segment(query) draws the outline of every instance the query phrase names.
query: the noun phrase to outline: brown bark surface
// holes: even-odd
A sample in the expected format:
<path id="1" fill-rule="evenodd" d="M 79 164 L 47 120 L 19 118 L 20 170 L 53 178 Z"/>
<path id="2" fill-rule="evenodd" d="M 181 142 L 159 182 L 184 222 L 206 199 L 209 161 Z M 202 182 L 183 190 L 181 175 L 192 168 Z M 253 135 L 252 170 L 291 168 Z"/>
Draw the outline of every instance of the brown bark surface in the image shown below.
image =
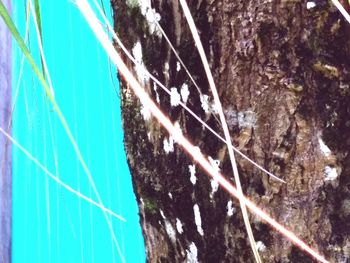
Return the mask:
<path id="1" fill-rule="evenodd" d="M 237 157 L 244 192 L 262 208 L 333 262 L 348 262 L 350 246 L 350 173 L 349 157 L 350 143 L 350 26 L 328 1 L 315 1 L 316 7 L 307 10 L 306 1 L 232 1 L 228 0 L 210 1 L 188 1 L 207 54 L 225 112 L 234 144 L 243 152 L 270 171 L 284 180 L 286 184 L 278 183 L 241 158 Z M 154 119 L 143 120 L 140 102 L 134 97 L 126 84 L 122 83 L 123 114 L 126 150 L 141 214 L 141 221 L 147 249 L 147 254 L 149 262 L 177 262 L 190 261 L 190 248 L 193 243 L 198 250 L 198 262 L 254 262 L 238 204 L 234 201 L 235 211 L 231 217 L 226 209 L 230 198 L 221 188 L 211 196 L 212 187 L 208 178 L 197 166 L 195 186 L 190 181 L 189 167 L 193 162 L 178 145 L 174 144 L 174 152 L 166 153 L 163 148 L 163 143 L 169 136 Z M 169 88 L 176 87 L 179 92 L 183 83 L 188 83 L 190 92 L 187 105 L 212 127 L 222 135 L 216 112 L 205 113 L 201 106 L 200 96 L 183 69 L 177 71 L 176 59 L 164 38 L 150 33 L 149 26 L 135 1 L 113 0 L 116 30 L 130 51 L 138 40 L 142 45 L 143 60 L 149 71 Z M 160 23 L 199 85 L 202 93 L 208 95 L 210 104 L 212 99 L 200 60 L 179 3 L 175 1 L 154 0 L 151 4 L 161 16 Z M 228 177 L 233 179 L 226 146 L 198 123 L 181 108 L 171 106 L 169 96 L 159 88 L 155 89 L 152 81 L 145 81 L 145 87 L 155 100 L 159 98 L 160 106 L 173 120 L 178 122 L 187 136 L 207 155 L 220 161 L 220 169 Z M 313 262 L 311 258 L 253 215 L 251 215 L 252 226 L 255 238 L 267 247 L 260 252 L 264 262 Z M 193 207 L 196 203 L 199 207 L 204 235 L 197 231 Z M 176 224 L 178 220 L 182 222 L 183 232 L 178 231 Z M 328 180 L 330 172 L 339 175 L 332 180 Z M 330 151 L 325 151 L 325 144 Z"/>

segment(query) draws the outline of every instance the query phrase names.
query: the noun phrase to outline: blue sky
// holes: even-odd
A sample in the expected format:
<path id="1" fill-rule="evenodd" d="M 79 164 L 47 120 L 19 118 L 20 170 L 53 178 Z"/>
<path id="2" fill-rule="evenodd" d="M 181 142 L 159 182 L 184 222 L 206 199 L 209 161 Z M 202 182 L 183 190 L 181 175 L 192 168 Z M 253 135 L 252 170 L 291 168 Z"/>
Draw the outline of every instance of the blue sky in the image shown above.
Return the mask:
<path id="1" fill-rule="evenodd" d="M 138 210 L 124 151 L 118 86 L 114 67 L 109 65 L 108 59 L 80 13 L 70 0 L 60 1 L 40 1 L 43 30 L 43 39 L 44 51 L 52 81 L 56 99 L 67 120 L 92 175 L 104 205 L 127 220 L 126 222 L 110 217 L 118 243 L 127 262 L 145 262 L 145 251 L 139 223 Z M 120 258 L 105 219 L 101 210 L 72 194 L 55 183 L 18 149 L 13 148 L 13 262 L 121 262 Z M 13 137 L 50 171 L 71 187 L 96 201 L 98 201 L 79 162 L 64 130 L 29 65 L 25 61 L 20 82 L 13 123 Z M 23 37 L 25 33 L 25 1 L 15 1 L 13 8 L 13 17 Z M 22 55 L 15 42 L 13 48 L 13 101 L 17 90 L 17 83 L 21 65 Z M 30 48 L 40 65 L 39 53 L 34 23 L 31 16 L 29 27 L 30 37 Z M 110 19 L 109 1 L 105 0 L 104 5 Z"/>

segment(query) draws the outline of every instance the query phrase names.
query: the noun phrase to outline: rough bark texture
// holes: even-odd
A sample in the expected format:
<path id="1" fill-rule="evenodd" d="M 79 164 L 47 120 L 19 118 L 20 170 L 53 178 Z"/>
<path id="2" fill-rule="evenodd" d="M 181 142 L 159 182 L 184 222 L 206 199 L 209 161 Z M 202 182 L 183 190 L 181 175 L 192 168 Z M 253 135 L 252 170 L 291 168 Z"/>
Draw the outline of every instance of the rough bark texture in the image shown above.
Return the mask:
<path id="1" fill-rule="evenodd" d="M 12 186 L 11 167 L 12 163 L 11 152 L 11 144 L 6 140 L 4 136 L 0 134 L 0 262 L 11 262 L 11 223 L 12 201 Z M 9 118 L 11 110 L 11 75 L 11 35 L 2 19 L 0 19 L 0 127 L 7 131 L 9 122 Z M 5 0 L 4 5 L 11 11 L 11 1 Z"/>
<path id="2" fill-rule="evenodd" d="M 234 144 L 251 158 L 287 182 L 283 184 L 271 179 L 246 161 L 238 157 L 239 169 L 245 194 L 270 213 L 275 219 L 289 228 L 333 262 L 348 262 L 350 246 L 350 87 L 350 27 L 335 8 L 327 1 L 315 1 L 316 7 L 307 10 L 306 1 L 267 1 L 198 0 L 188 1 L 209 60 L 228 122 Z M 195 257 L 201 262 L 254 262 L 252 257 L 238 204 L 235 200 L 236 211 L 231 215 L 228 211 L 230 197 L 222 190 L 212 193 L 212 188 L 207 176 L 197 168 L 196 175 L 198 180 L 195 185 L 191 184 L 189 166 L 194 163 L 176 143 L 173 152 L 165 153 L 163 145 L 169 136 L 154 119 L 144 120 L 140 103 L 133 95 L 127 85 L 122 83 L 122 101 L 126 149 L 140 210 L 141 221 L 146 244 L 148 260 L 152 262 L 195 262 Z M 168 87 L 176 87 L 179 92 L 183 82 L 189 85 L 190 93 L 187 105 L 216 130 L 222 133 L 214 110 L 204 113 L 199 94 L 189 80 L 184 70 L 177 71 L 176 60 L 164 38 L 150 33 L 150 27 L 135 1 L 114 0 L 116 30 L 130 51 L 137 42 L 141 42 L 144 65 Z M 202 94 L 207 94 L 212 99 L 200 60 L 179 3 L 175 1 L 154 0 L 151 4 L 161 16 L 160 23 L 200 86 Z M 182 127 L 184 134 L 200 147 L 202 152 L 220 161 L 220 169 L 228 177 L 233 179 L 226 146 L 199 124 L 180 107 L 171 107 L 169 96 L 159 88 L 155 90 L 153 82 L 146 80 L 145 85 L 150 95 L 155 99 L 159 98 L 161 108 Z M 252 214 L 251 219 L 256 241 L 262 241 L 266 248 L 260 251 L 264 262 L 314 262 L 310 258 Z M 204 235 L 196 225 L 194 213 L 195 203 L 199 208 Z M 184 232 L 178 226 L 180 220 Z M 129 61 L 130 69 L 135 69 Z M 194 247 L 198 249 L 197 256 Z"/>

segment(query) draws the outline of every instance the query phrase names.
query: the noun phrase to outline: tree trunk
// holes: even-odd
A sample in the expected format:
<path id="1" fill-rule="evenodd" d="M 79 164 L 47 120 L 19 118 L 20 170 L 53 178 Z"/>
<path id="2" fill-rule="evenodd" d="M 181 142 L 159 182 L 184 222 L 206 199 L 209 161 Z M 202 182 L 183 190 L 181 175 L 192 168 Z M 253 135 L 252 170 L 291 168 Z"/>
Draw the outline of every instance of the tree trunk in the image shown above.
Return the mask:
<path id="1" fill-rule="evenodd" d="M 331 3 L 321 0 L 312 2 L 300 1 L 229 1 L 188 1 L 214 76 L 234 144 L 244 153 L 271 172 L 285 180 L 286 184 L 274 180 L 237 155 L 238 164 L 244 192 L 252 200 L 326 257 L 333 262 L 349 262 L 350 245 L 350 126 L 350 26 Z M 230 197 L 222 188 L 217 191 L 203 171 L 196 167 L 196 181 L 189 168 L 193 169 L 194 161 L 175 143 L 172 150 L 170 137 L 154 118 L 148 118 L 147 112 L 122 81 L 122 103 L 126 150 L 139 206 L 142 226 L 149 262 L 254 262 L 237 200 L 231 209 Z M 175 87 L 179 94 L 183 84 L 187 84 L 190 92 L 187 105 L 217 132 L 222 133 L 204 71 L 179 2 L 155 0 L 151 4 L 161 16 L 160 23 L 199 85 L 201 94 L 209 96 L 208 108 L 176 59 L 165 39 L 145 17 L 146 10 L 135 1 L 113 0 L 116 30 L 125 45 L 137 55 L 137 42 L 141 44 L 143 62 L 147 69 L 169 88 Z M 234 181 L 226 146 L 179 106 L 172 106 L 169 96 L 142 74 L 141 66 L 135 68 L 130 61 L 125 58 L 129 66 L 144 84 L 147 91 L 173 121 L 179 123 L 185 135 L 208 156 L 219 161 L 221 172 Z M 263 262 L 314 262 L 311 258 L 251 213 L 252 230 L 260 246 Z"/>

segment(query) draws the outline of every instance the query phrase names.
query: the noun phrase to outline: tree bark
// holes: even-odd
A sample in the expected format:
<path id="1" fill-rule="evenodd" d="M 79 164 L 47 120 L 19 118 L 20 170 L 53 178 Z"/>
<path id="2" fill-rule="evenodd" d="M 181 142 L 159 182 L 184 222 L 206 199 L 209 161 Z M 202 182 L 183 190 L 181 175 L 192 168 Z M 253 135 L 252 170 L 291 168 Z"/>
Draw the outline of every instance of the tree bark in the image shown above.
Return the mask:
<path id="1" fill-rule="evenodd" d="M 332 262 L 348 262 L 350 246 L 350 141 L 350 26 L 327 0 L 314 1 L 315 7 L 300 0 L 286 1 L 232 1 L 188 1 L 214 76 L 234 144 L 248 156 L 284 180 L 286 184 L 274 180 L 241 158 L 237 157 L 243 188 L 246 195 L 274 217 L 279 222 L 285 225 Z M 132 94 L 127 84 L 122 82 L 122 104 L 126 151 L 140 210 L 141 221 L 149 262 L 254 262 L 237 200 L 234 200 L 235 208 L 233 214 L 230 205 L 231 197 L 222 190 L 215 191 L 204 172 L 196 166 L 196 184 L 191 183 L 189 166 L 195 164 L 175 142 L 174 151 L 166 152 L 163 145 L 170 142 L 169 136 L 156 120 L 145 117 L 141 104 Z M 128 49 L 132 50 L 138 41 L 142 46 L 143 62 L 149 71 L 169 88 L 175 87 L 179 93 L 183 84 L 188 84 L 190 93 L 187 105 L 215 130 L 222 134 L 202 65 L 178 1 L 153 0 L 151 5 L 161 16 L 160 23 L 199 85 L 201 93 L 209 96 L 209 111 L 205 112 L 200 96 L 182 68 L 178 70 L 176 58 L 164 38 L 159 36 L 144 16 L 145 12 L 135 1 L 112 0 L 116 30 Z M 207 155 L 220 161 L 221 172 L 234 181 L 226 146 L 198 123 L 179 106 L 171 106 L 170 97 L 151 81 L 139 75 L 149 93 L 171 119 L 179 123 L 185 135 Z M 261 255 L 264 262 L 314 262 L 311 258 L 251 213 L 252 227 L 256 240 L 262 242 Z M 203 234 L 195 217 L 195 205 L 199 208 Z M 135 73 L 140 72 L 125 58 L 129 66 Z"/>

